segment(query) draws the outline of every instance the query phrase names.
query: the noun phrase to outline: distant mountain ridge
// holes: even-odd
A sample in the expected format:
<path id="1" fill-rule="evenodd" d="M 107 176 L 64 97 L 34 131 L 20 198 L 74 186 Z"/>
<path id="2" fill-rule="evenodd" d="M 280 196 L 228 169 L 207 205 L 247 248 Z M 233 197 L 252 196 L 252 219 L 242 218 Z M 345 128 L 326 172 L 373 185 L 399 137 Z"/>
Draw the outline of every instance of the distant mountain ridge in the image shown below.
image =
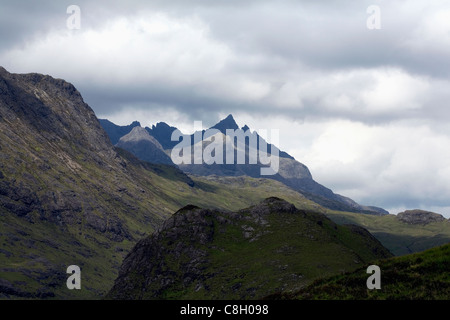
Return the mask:
<path id="1" fill-rule="evenodd" d="M 177 129 L 177 128 L 169 126 L 169 125 L 164 122 L 160 122 L 155 125 L 152 126 L 152 128 L 147 127 L 145 128 L 148 132 L 151 135 L 157 139 L 165 150 L 170 149 L 171 149 L 176 145 L 178 144 L 178 141 L 172 141 L 171 138 L 172 133 Z"/>
<path id="2" fill-rule="evenodd" d="M 225 164 L 214 164 L 210 165 L 204 164 L 200 165 L 196 164 L 180 164 L 179 168 L 185 172 L 202 176 L 214 175 L 223 176 L 237 176 L 244 175 L 256 178 L 267 178 L 277 180 L 294 189 L 300 192 L 309 199 L 329 209 L 380 215 L 389 214 L 386 210 L 372 206 L 364 206 L 357 203 L 351 199 L 334 193 L 332 190 L 316 182 L 313 178 L 308 168 L 303 164 L 297 161 L 291 156 L 283 151 L 279 150 L 279 170 L 277 174 L 270 176 L 261 176 L 260 168 L 265 167 L 259 163 L 255 165 L 251 164 Z M 178 141 L 171 141 L 171 135 L 178 128 L 169 126 L 168 124 L 161 122 L 149 128 L 145 128 L 161 145 L 168 156 L 172 148 L 178 144 Z M 226 137 L 226 130 L 242 130 L 246 132 L 251 129 L 246 125 L 240 128 L 231 114 L 210 128 L 218 130 Z M 135 122 L 131 125 L 122 127 L 117 126 L 112 131 L 109 123 L 105 131 L 114 134 L 120 132 L 129 130 Z M 257 145 L 257 150 L 259 150 L 260 137 L 256 131 L 250 133 L 256 137 Z M 136 156 L 142 160 L 150 159 L 149 155 L 142 158 L 142 149 Z M 246 139 L 246 150 L 247 156 L 249 151 L 249 140 Z M 278 147 L 268 144 L 268 150 L 272 150 Z M 192 145 L 194 141 L 194 135 L 190 135 Z M 106 123 L 104 119 L 101 123 Z"/>
<path id="3" fill-rule="evenodd" d="M 116 125 L 108 120 L 104 119 L 99 119 L 99 121 L 103 128 L 107 133 L 113 145 L 117 144 L 119 142 L 120 138 L 126 135 L 131 132 L 132 129 L 137 126 L 140 126 L 140 123 L 137 121 L 132 122 L 130 125 L 126 126 L 120 126 Z"/>

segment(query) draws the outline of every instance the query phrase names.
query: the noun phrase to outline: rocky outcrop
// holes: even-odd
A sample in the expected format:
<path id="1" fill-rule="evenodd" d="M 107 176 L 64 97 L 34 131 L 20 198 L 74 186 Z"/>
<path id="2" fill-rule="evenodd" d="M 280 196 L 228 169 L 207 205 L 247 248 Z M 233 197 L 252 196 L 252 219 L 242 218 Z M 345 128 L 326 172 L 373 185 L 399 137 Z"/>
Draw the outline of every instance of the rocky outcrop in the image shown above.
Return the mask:
<path id="1" fill-rule="evenodd" d="M 11 74 L 1 67 L 0 72 L 0 147 L 2 151 L 0 158 L 0 167 L 2 171 L 0 182 L 0 204 L 10 212 L 29 221 L 35 221 L 36 218 L 60 225 L 82 225 L 87 226 L 117 241 L 133 237 L 118 216 L 115 207 L 132 207 L 140 191 L 128 190 L 128 197 L 123 197 L 123 191 L 116 187 L 126 183 L 129 174 L 123 167 L 126 161 L 118 156 L 92 110 L 83 100 L 80 94 L 73 85 L 63 80 L 40 74 Z M 141 186 L 134 185 L 135 189 L 142 190 Z M 116 175 L 110 175 L 113 169 Z"/>
<path id="2" fill-rule="evenodd" d="M 159 142 L 153 137 L 149 134 L 147 130 L 139 126 L 136 126 L 126 135 L 120 138 L 120 139 L 116 146 L 126 150 L 133 154 L 142 161 L 146 161 L 151 163 L 162 164 L 174 165 L 170 157 L 165 153 L 163 148 Z"/>
<path id="3" fill-rule="evenodd" d="M 34 73 L 30 74 L 12 74 L 0 67 L 0 116 L 4 125 L 9 125 L 12 130 L 17 130 L 13 133 L 5 132 L 12 139 L 17 138 L 17 134 L 35 131 L 39 132 L 38 142 L 52 142 L 56 144 L 65 141 L 71 141 L 75 147 L 83 147 L 91 151 L 90 156 L 97 162 L 102 157 L 114 158 L 115 154 L 112 150 L 107 134 L 102 129 L 93 111 L 84 101 L 81 95 L 73 85 L 61 79 L 56 79 L 49 76 Z M 59 144 L 67 154 L 74 149 L 69 145 Z M 60 155 L 63 159 L 66 155 L 61 151 Z"/>
<path id="4" fill-rule="evenodd" d="M 432 212 L 416 209 L 412 210 L 407 210 L 403 212 L 401 212 L 396 215 L 397 219 L 405 223 L 412 224 L 418 224 L 425 225 L 434 222 L 441 222 L 445 220 L 445 218 L 440 214 Z"/>

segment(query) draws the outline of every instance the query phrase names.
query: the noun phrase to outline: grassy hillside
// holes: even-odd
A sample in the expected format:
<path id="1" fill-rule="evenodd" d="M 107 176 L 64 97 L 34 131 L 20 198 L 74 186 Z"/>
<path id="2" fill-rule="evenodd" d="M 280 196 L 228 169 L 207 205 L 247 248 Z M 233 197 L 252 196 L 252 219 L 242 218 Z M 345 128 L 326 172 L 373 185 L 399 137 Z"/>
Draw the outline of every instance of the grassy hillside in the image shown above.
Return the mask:
<path id="1" fill-rule="evenodd" d="M 94 299 L 101 298 L 112 286 L 120 265 L 126 255 L 137 241 L 151 234 L 155 225 L 149 222 L 146 216 L 136 214 L 136 209 L 131 208 L 118 215 L 125 223 L 125 227 L 134 237 L 120 241 L 111 241 L 107 234 L 92 229 L 82 224 L 72 226 L 56 225 L 52 222 L 38 219 L 28 220 L 7 213 L 4 208 L 0 208 L 0 222 L 2 226 L 0 233 L 0 280 L 0 288 L 7 288 L 12 297 L 50 297 L 54 294 L 58 298 L 83 298 Z M 258 203 L 265 198 L 275 196 L 285 199 L 299 208 L 325 212 L 323 208 L 303 197 L 298 193 L 276 181 L 243 177 L 197 177 L 191 176 L 192 182 L 169 167 L 142 164 L 142 166 L 130 166 L 127 170 L 133 170 L 151 184 L 151 193 L 146 195 L 150 214 L 160 214 L 167 217 L 181 207 L 192 204 L 203 207 L 231 210 L 241 209 Z M 420 250 L 431 247 L 447 239 L 448 225 L 432 224 L 425 226 L 412 226 L 397 221 L 394 216 L 378 216 L 326 211 L 328 216 L 338 222 L 361 224 L 370 231 L 394 254 L 402 254 L 412 250 Z M 82 270 L 82 279 L 83 291 L 68 291 L 64 284 L 68 276 L 65 272 L 67 265 L 78 264 Z M 247 248 L 242 248 L 242 256 L 246 256 Z M 312 273 L 308 276 L 320 276 Z M 330 259 L 335 256 L 331 253 Z"/>
<path id="2" fill-rule="evenodd" d="M 137 241 L 152 233 L 155 227 L 161 225 L 150 220 L 154 215 L 167 216 L 184 206 L 189 204 L 229 210 L 243 208 L 256 203 L 269 196 L 285 196 L 300 206 L 310 207 L 314 205 L 297 193 L 277 182 L 260 179 L 242 178 L 228 178 L 221 182 L 195 177 L 191 180 L 170 167 L 149 165 L 144 163 L 131 165 L 129 162 L 127 170 L 147 183 L 145 194 L 139 196 L 147 198 L 144 204 L 135 203 L 135 206 L 146 205 L 147 215 L 142 214 L 143 210 L 135 207 L 125 208 L 116 207 L 114 211 L 122 225 L 122 229 L 127 230 L 131 237 L 113 241 L 108 232 L 102 232 L 89 226 L 83 219 L 80 224 L 56 224 L 52 221 L 19 217 L 0 207 L 0 279 L 0 297 L 69 298 L 83 298 L 94 299 L 101 298 L 111 288 L 118 273 L 118 269 L 125 256 Z M 82 290 L 68 290 L 65 285 L 67 277 L 66 267 L 73 264 L 80 266 L 82 273 Z M 130 190 L 134 185 L 130 182 L 129 186 L 121 186 Z M 95 179 L 95 172 L 90 175 Z M 102 181 L 107 182 L 104 176 Z"/>
<path id="3" fill-rule="evenodd" d="M 416 225 L 408 224 L 398 220 L 395 215 L 376 216 L 327 210 L 326 215 L 335 222 L 341 224 L 355 224 L 363 227 L 370 231 L 377 239 L 395 255 L 402 255 L 422 251 L 434 247 L 445 244 L 450 242 L 450 221 L 446 220 L 441 222 L 435 222 L 424 225 Z"/>
<path id="4" fill-rule="evenodd" d="M 381 268 L 381 289 L 368 290 L 366 286 L 366 281 L 369 276 L 365 268 L 361 268 L 351 273 L 318 280 L 309 286 L 294 294 L 275 295 L 270 298 L 299 299 L 335 299 L 344 300 L 389 299 L 412 300 L 450 300 L 450 243 L 439 247 L 427 250 L 423 252 L 373 262 Z"/>

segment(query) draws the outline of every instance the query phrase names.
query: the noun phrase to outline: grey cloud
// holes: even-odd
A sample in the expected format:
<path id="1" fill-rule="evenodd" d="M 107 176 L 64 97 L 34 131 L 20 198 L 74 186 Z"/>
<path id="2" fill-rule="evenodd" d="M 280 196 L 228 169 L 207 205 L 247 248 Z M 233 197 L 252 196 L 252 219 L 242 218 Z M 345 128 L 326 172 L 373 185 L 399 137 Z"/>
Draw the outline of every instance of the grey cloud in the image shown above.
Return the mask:
<path id="1" fill-rule="evenodd" d="M 288 60 L 293 63 L 298 62 L 310 65 L 316 68 L 328 70 L 344 68 L 388 66 L 398 66 L 414 73 L 420 73 L 435 76 L 450 76 L 450 67 L 446 62 L 448 54 L 430 49 L 422 51 L 413 50 L 404 44 L 410 40 L 422 17 L 423 12 L 420 7 L 426 7 L 423 3 L 411 16 L 402 11 L 402 7 L 393 2 L 380 2 L 382 23 L 382 30 L 367 30 L 366 25 L 367 14 L 366 9 L 374 1 L 342 2 L 315 2 L 291 2 L 281 1 L 274 4 L 250 7 L 246 10 L 231 7 L 224 11 L 205 10 L 201 14 L 211 24 L 213 33 L 238 47 L 238 50 L 258 52 Z M 417 1 L 411 5 L 417 5 Z"/>
<path id="2" fill-rule="evenodd" d="M 106 1 L 94 2 L 82 0 L 76 2 L 82 9 L 83 24 L 87 27 L 95 27 L 107 20 L 120 16 L 134 14 L 142 10 L 162 11 L 181 16 L 197 15 L 206 21 L 211 28 L 211 33 L 239 51 L 257 53 L 286 60 L 290 63 L 303 63 L 319 69 L 331 70 L 360 67 L 399 66 L 411 72 L 426 74 L 433 76 L 448 77 L 450 70 L 445 52 L 422 51 L 412 50 L 404 44 L 420 20 L 420 16 L 408 16 L 400 11 L 400 7 L 385 1 L 381 2 L 383 25 L 382 30 L 370 31 L 364 26 L 368 16 L 365 10 L 373 1 L 352 2 L 328 1 L 319 4 L 315 1 L 172 1 Z M 44 33 L 52 28 L 64 27 L 67 16 L 64 10 L 72 1 L 35 1 L 23 2 L 11 1 L 2 8 L 2 17 L 0 24 L 3 43 L 1 47 L 5 48 L 36 33 Z"/>

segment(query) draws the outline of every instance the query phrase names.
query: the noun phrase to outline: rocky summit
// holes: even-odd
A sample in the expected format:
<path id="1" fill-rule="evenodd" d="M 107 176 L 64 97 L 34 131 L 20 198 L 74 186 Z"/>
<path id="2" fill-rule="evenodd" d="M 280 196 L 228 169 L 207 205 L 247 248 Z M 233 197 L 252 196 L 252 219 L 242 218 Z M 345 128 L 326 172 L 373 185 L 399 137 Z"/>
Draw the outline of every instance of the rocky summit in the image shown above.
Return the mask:
<path id="1" fill-rule="evenodd" d="M 113 299 L 257 299 L 274 292 L 282 292 L 296 290 L 308 284 L 315 278 L 339 272 L 350 271 L 374 259 L 390 257 L 391 253 L 363 228 L 354 226 L 338 226 L 322 214 L 300 210 L 293 205 L 281 199 L 272 197 L 265 200 L 259 204 L 236 212 L 203 209 L 192 205 L 182 208 L 166 221 L 158 232 L 139 242 L 125 259 L 114 286 L 106 298 Z"/>
<path id="2" fill-rule="evenodd" d="M 397 219 L 405 223 L 412 224 L 416 224 L 425 225 L 434 222 L 441 222 L 445 220 L 445 218 L 440 214 L 428 211 L 421 210 L 417 209 L 413 210 L 408 210 L 401 212 L 396 215 Z"/>
<path id="3" fill-rule="evenodd" d="M 129 151 L 141 160 L 157 164 L 163 164 L 174 165 L 170 157 L 165 153 L 163 148 L 159 142 L 155 138 L 149 134 L 147 130 L 139 126 L 135 126 L 129 133 L 124 136 L 120 138 L 116 146 L 124 149 Z"/>
<path id="4" fill-rule="evenodd" d="M 132 122 L 130 125 L 126 126 L 118 126 L 108 120 L 104 119 L 99 119 L 99 121 L 101 125 L 107 133 L 113 145 L 117 144 L 120 138 L 128 134 L 133 128 L 137 126 L 141 126 L 139 122 L 137 121 Z"/>

